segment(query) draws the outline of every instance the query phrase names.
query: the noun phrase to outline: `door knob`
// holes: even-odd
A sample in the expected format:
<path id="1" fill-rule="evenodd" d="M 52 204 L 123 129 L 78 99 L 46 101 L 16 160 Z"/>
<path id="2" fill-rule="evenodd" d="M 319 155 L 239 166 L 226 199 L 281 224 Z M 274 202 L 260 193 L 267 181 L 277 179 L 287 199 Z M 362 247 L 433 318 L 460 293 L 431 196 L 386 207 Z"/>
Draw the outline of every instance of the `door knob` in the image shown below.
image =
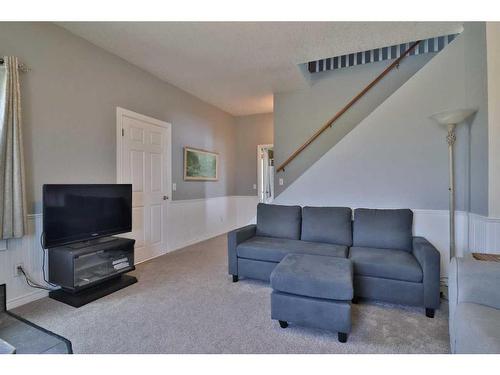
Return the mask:
<path id="1" fill-rule="evenodd" d="M 163 200 L 167 200 L 168 198 L 168 196 L 163 196 Z"/>

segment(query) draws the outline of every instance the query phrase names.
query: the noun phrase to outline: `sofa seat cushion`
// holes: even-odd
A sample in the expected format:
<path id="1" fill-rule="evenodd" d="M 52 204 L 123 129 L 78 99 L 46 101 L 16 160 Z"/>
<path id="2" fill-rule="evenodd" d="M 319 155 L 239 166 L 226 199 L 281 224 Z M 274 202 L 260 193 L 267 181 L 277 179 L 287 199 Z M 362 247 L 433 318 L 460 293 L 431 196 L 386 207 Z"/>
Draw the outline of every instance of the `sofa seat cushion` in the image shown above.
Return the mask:
<path id="1" fill-rule="evenodd" d="M 353 263 L 355 275 L 377 277 L 382 278 L 420 283 L 423 279 L 423 274 L 422 269 L 417 260 L 412 254 L 406 251 L 401 250 L 361 247 L 350 247 L 349 256 Z"/>
<path id="2" fill-rule="evenodd" d="M 270 280 L 272 289 L 282 292 L 309 297 L 346 301 L 352 300 L 353 296 L 353 279 L 352 262 L 346 259 L 336 257 L 301 254 L 289 254 L 278 264 L 271 274 Z"/>
<path id="3" fill-rule="evenodd" d="M 348 253 L 347 246 L 329 244 L 286 239 L 265 237 L 255 236 L 237 246 L 237 253 L 238 257 L 256 260 L 275 262 L 280 262 L 287 254 L 292 253 L 308 254 L 330 256 L 346 258 Z"/>
<path id="4" fill-rule="evenodd" d="M 497 354 L 500 353 L 500 310 L 488 306 L 472 303 L 459 303 L 456 307 L 455 315 L 453 321 L 454 327 L 451 328 L 454 330 L 454 344 L 455 352 L 459 354 L 470 354 L 477 353 L 486 354 L 493 353 Z"/>

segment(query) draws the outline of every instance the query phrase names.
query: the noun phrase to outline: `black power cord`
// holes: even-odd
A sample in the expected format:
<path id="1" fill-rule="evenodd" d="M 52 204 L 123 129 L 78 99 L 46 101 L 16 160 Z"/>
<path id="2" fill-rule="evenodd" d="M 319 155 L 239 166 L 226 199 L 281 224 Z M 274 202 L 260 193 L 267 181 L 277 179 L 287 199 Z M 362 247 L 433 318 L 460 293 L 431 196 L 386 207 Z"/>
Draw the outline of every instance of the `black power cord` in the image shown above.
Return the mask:
<path id="1" fill-rule="evenodd" d="M 54 289 L 50 288 L 40 285 L 37 283 L 32 281 L 30 276 L 26 273 L 22 266 L 19 266 L 18 265 L 17 270 L 21 272 L 25 278 L 27 285 L 33 288 L 45 290 L 50 291 Z"/>
<path id="2" fill-rule="evenodd" d="M 48 281 L 46 276 L 45 265 L 46 251 L 44 241 L 44 232 L 42 232 L 40 238 L 40 244 L 43 252 L 42 267 L 42 272 L 44 281 L 49 285 L 53 287 L 57 287 L 59 286 Z"/>
<path id="3" fill-rule="evenodd" d="M 34 281 L 32 279 L 20 264 L 17 268 L 17 271 L 21 272 L 24 277 L 27 284 L 29 286 L 33 288 L 50 291 L 54 290 L 58 288 L 58 286 L 54 284 L 49 282 L 46 278 L 45 267 L 45 256 L 46 256 L 43 238 L 44 238 L 44 233 L 42 233 L 40 239 L 40 243 L 43 252 L 42 267 L 43 278 L 46 283 L 52 287 L 49 287 L 41 285 Z"/>

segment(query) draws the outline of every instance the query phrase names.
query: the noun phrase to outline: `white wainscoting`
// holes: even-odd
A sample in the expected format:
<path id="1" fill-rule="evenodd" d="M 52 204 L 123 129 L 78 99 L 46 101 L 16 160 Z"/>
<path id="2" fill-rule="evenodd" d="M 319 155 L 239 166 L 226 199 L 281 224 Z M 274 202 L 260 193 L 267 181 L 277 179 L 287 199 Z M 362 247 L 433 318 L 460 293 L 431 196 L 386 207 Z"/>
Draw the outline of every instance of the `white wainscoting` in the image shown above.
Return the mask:
<path id="1" fill-rule="evenodd" d="M 42 271 L 43 250 L 40 244 L 40 237 L 42 230 L 42 214 L 36 215 L 28 215 L 27 221 L 28 227 L 27 235 L 20 239 L 8 240 L 6 250 L 0 252 L 0 284 L 6 283 L 7 287 L 7 307 L 10 309 L 43 297 L 47 295 L 46 291 L 35 289 L 28 286 L 24 278 L 15 276 L 15 269 L 17 265 L 22 264 L 24 268 L 34 280 L 41 282 L 43 280 Z"/>
<path id="2" fill-rule="evenodd" d="M 170 203 L 168 219 L 168 248 L 167 253 L 227 232 L 235 228 L 243 226 L 255 220 L 258 197 L 236 196 L 176 201 Z M 43 297 L 47 295 L 46 291 L 41 291 L 28 287 L 23 277 L 14 277 L 15 265 L 22 263 L 33 279 L 39 282 L 43 281 L 41 269 L 43 252 L 39 240 L 42 229 L 42 215 L 28 215 L 28 235 L 21 239 L 7 241 L 7 249 L 0 252 L 0 283 L 7 283 L 8 305 L 10 309 Z M 456 212 L 456 233 L 457 255 L 462 255 L 470 250 L 493 253 L 500 253 L 500 220 L 462 212 Z M 438 248 L 441 254 L 442 276 L 447 277 L 448 259 L 448 212 L 444 210 L 426 210 L 414 209 L 414 234 L 425 237 Z"/>
<path id="3" fill-rule="evenodd" d="M 168 243 L 169 247 L 168 251 L 173 251 L 178 249 L 207 239 L 227 232 L 240 226 L 248 224 L 256 215 L 256 207 L 258 200 L 256 196 L 231 196 L 227 197 L 221 197 L 204 199 L 184 200 L 173 201 L 170 203 L 168 217 Z"/>
<path id="4" fill-rule="evenodd" d="M 413 232 L 415 236 L 422 236 L 429 240 L 439 251 L 441 255 L 441 276 L 446 278 L 448 274 L 449 254 L 449 214 L 447 210 L 433 210 L 413 209 L 414 217 L 414 225 Z M 468 251 L 468 242 L 467 229 L 468 213 L 461 211 L 457 211 L 455 217 L 456 235 L 456 255 L 461 256 Z"/>
<path id="5" fill-rule="evenodd" d="M 500 218 L 495 218 L 482 216 L 475 214 L 469 214 L 470 225 L 469 230 L 470 235 L 469 238 L 469 248 L 471 252 L 478 252 L 485 253 L 500 254 Z"/>
<path id="6" fill-rule="evenodd" d="M 256 196 L 230 196 L 224 197 L 191 200 L 171 201 L 168 212 L 168 249 L 164 252 L 169 252 L 222 234 L 236 228 L 247 224 L 255 217 L 258 200 Z M 11 240 L 6 241 L 6 249 L 0 252 L 0 284 L 7 283 L 8 308 L 11 309 L 43 297 L 47 295 L 46 291 L 34 289 L 27 286 L 23 277 L 15 277 L 15 267 L 22 263 L 24 268 L 35 281 L 42 283 L 42 261 L 43 251 L 40 244 L 40 237 L 42 230 L 42 215 L 28 215 L 28 234 L 21 239 Z"/>

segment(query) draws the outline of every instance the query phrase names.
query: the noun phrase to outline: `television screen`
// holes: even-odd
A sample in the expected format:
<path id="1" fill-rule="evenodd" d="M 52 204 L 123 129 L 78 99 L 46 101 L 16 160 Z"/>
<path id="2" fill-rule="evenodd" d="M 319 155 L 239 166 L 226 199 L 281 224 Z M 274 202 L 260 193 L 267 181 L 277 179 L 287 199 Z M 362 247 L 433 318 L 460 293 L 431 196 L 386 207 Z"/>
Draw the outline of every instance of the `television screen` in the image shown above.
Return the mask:
<path id="1" fill-rule="evenodd" d="M 87 184 L 83 185 L 75 184 L 45 184 L 43 188 L 43 216 L 44 246 L 48 248 L 110 235 L 128 232 L 132 231 L 132 184 Z"/>

